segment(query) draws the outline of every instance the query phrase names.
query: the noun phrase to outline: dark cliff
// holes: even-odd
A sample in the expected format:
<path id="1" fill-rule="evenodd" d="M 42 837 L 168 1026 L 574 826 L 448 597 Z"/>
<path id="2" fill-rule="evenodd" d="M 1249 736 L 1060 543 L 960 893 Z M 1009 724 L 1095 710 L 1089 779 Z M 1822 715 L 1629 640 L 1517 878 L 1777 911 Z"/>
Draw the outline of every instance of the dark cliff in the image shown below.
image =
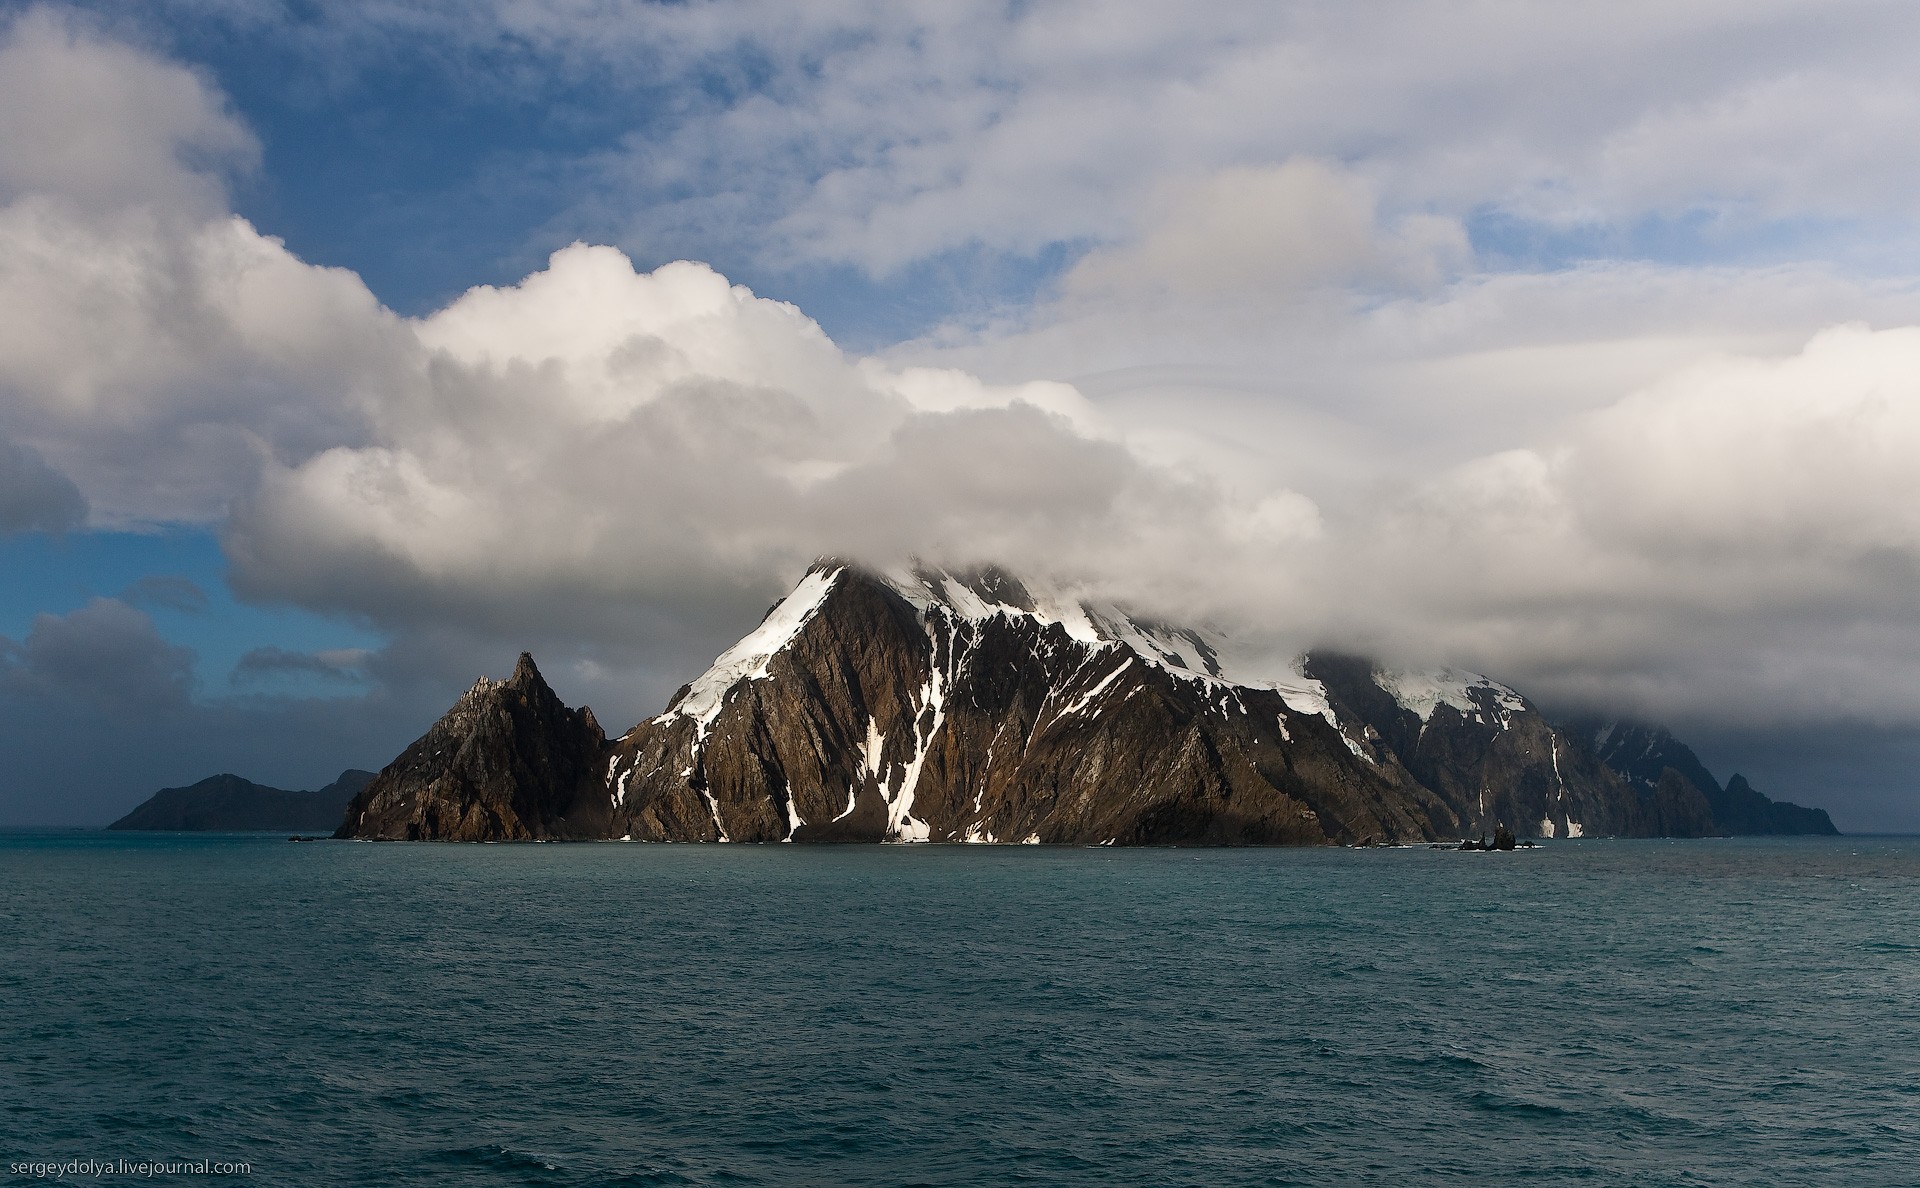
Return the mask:
<path id="1" fill-rule="evenodd" d="M 1570 721 L 1567 730 L 1588 741 L 1597 757 L 1634 786 L 1682 797 L 1696 797 L 1707 806 L 1710 823 L 1706 833 L 1720 835 L 1835 835 L 1839 833 L 1824 810 L 1771 800 L 1752 788 L 1743 776 L 1734 774 L 1723 787 L 1692 751 L 1665 729 L 1643 723 L 1589 718 Z"/>
<path id="2" fill-rule="evenodd" d="M 501 682 L 481 678 L 431 729 L 382 771 L 349 804 L 334 836 L 375 839 L 432 839 L 480 841 L 605 837 L 610 819 L 601 763 L 606 739 L 589 709 L 571 710 L 551 691 L 528 654 L 522 654 L 511 677 Z"/>
<path id="3" fill-rule="evenodd" d="M 1306 672 L 1324 685 L 1339 717 L 1363 723 L 1368 733 L 1400 758 L 1417 780 L 1440 795 L 1468 826 L 1467 833 L 1479 836 L 1505 824 L 1521 836 L 1702 836 L 1712 831 L 1707 803 L 1683 790 L 1642 790 L 1631 787 L 1581 743 L 1556 729 L 1533 705 L 1515 691 L 1471 674 L 1444 671 L 1419 674 L 1387 674 L 1365 658 L 1316 652 L 1307 658 Z"/>

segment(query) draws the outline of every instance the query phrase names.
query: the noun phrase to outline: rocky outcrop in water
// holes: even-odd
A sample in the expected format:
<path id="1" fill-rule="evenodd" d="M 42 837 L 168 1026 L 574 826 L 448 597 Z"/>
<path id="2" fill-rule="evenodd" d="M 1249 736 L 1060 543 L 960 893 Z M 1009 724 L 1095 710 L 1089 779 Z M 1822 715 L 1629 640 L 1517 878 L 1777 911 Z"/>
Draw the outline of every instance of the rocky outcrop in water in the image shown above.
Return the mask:
<path id="1" fill-rule="evenodd" d="M 1506 685 L 1456 671 L 1391 672 L 1355 656 L 1313 655 L 1290 667 L 1240 672 L 1208 633 L 1138 619 L 992 570 L 880 573 L 829 561 L 815 566 L 757 627 L 678 694 L 666 710 L 607 743 L 587 711 L 567 711 L 524 655 L 510 681 L 481 683 L 356 799 L 340 836 L 481 840 L 604 837 L 650 840 L 867 842 L 884 841 L 1036 842 L 1102 845 L 1410 842 L 1512 831 L 1522 836 L 1693 835 L 1712 831 L 1711 807 L 1686 780 L 1635 787 Z"/>
<path id="2" fill-rule="evenodd" d="M 601 760 L 607 740 L 589 709 L 569 710 L 551 690 L 528 654 L 522 654 L 512 675 L 499 683 L 482 677 L 432 728 L 382 771 L 352 801 L 334 836 L 371 839 L 489 841 L 608 837 L 610 816 Z"/>
<path id="3" fill-rule="evenodd" d="M 163 789 L 106 828 L 125 831 L 193 831 L 226 832 L 297 830 L 332 830 L 340 821 L 344 808 L 374 774 L 349 768 L 332 783 L 316 791 L 292 791 L 261 785 L 232 774 L 219 774 L 185 787 Z"/>

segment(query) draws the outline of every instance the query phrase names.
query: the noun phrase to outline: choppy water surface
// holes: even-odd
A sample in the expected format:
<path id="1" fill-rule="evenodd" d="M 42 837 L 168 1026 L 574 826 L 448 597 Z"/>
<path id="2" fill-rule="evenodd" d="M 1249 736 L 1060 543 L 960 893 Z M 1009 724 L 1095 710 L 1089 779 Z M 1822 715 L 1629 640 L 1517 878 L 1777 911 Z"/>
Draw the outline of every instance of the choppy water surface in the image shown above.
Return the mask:
<path id="1" fill-rule="evenodd" d="M 75 1157 L 246 1160 L 260 1182 L 442 1184 L 1330 1184 L 1360 1183 L 1913 1184 L 1920 1174 L 1920 841 L 1864 838 L 1679 842 L 1562 842 L 1524 853 L 896 847 L 290 845 L 282 838 L 13 833 L 0 839 L 0 1163 Z"/>

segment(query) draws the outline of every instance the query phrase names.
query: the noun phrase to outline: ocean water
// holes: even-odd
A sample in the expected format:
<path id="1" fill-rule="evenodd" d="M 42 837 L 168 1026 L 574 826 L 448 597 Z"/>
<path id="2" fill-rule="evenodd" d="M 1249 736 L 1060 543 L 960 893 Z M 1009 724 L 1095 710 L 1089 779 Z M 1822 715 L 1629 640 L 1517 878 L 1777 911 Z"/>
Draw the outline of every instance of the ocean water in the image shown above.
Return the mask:
<path id="1" fill-rule="evenodd" d="M 288 844 L 283 837 L 22 833 L 0 835 L 0 1164 L 87 1159 L 240 1161 L 264 1184 L 577 1185 L 1423 1184 L 1920 1184 L 1920 840 L 1883 838 L 1557 843 L 1507 855 L 1427 851 L 580 845 L 513 846 Z"/>

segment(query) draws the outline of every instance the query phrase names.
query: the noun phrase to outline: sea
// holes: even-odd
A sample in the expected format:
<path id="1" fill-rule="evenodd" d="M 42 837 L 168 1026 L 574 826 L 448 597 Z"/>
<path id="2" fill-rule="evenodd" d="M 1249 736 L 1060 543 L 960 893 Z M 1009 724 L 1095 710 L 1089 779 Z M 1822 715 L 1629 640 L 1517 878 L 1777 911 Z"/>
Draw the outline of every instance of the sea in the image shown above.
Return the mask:
<path id="1" fill-rule="evenodd" d="M 1862 837 L 1672 841 L 1564 840 L 1506 854 L 1407 849 L 1091 849 L 1059 847 L 290 843 L 284 835 L 0 833 L 0 1174 L 15 1182 L 120 1181 L 351 1185 L 1912 1185 L 1920 1182 L 1920 839 Z"/>

